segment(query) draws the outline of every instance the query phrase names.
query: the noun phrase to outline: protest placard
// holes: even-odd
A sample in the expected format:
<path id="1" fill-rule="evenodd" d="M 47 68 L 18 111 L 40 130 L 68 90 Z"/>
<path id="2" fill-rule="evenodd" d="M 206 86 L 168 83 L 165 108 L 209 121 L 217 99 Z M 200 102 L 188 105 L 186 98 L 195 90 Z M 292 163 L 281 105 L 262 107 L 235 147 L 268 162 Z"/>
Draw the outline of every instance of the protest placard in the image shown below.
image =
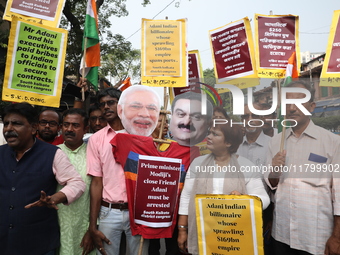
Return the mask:
<path id="1" fill-rule="evenodd" d="M 142 19 L 142 36 L 141 59 L 141 83 L 144 85 L 159 87 L 184 87 L 187 85 L 188 73 L 187 69 L 188 65 L 186 47 L 186 19 L 176 20 L 154 20 Z"/>
<path id="2" fill-rule="evenodd" d="M 257 74 L 255 70 L 255 62 L 254 49 L 249 19 L 245 18 L 240 20 L 218 28 L 209 31 L 209 35 L 214 63 L 214 68 L 217 79 L 217 84 L 233 84 L 236 86 L 244 88 L 258 85 L 258 79 L 246 79 L 249 78 L 257 78 Z"/>
<path id="3" fill-rule="evenodd" d="M 191 92 L 201 93 L 200 88 L 199 90 L 200 85 L 196 83 L 202 81 L 203 76 L 203 72 L 200 58 L 199 51 L 197 50 L 191 50 L 193 51 L 189 51 L 188 56 L 188 86 L 184 87 L 170 87 L 169 89 L 170 93 L 170 103 L 171 105 L 173 99 L 178 95 L 186 92 L 193 91 Z"/>
<path id="4" fill-rule="evenodd" d="M 18 18 L 14 18 L 11 27 L 4 83 L 2 97 L 2 101 L 23 102 L 27 102 L 32 104 L 55 107 L 59 107 L 62 85 L 65 57 L 67 38 L 67 30 L 61 29 L 53 28 L 29 22 L 20 21 Z"/>
<path id="5" fill-rule="evenodd" d="M 297 66 L 300 66 L 300 51 L 299 46 L 298 25 L 299 17 L 294 15 L 263 15 L 255 14 L 256 61 L 257 65 L 258 76 L 262 78 L 284 78 L 286 66 L 287 66 L 289 58 L 295 50 L 297 56 Z"/>
<path id="6" fill-rule="evenodd" d="M 188 74 L 189 80 L 189 86 L 192 85 L 196 85 L 197 81 L 198 83 L 202 77 L 203 79 L 203 72 L 199 54 L 199 51 L 197 50 L 192 50 L 194 51 L 189 51 L 188 58 L 188 64 L 189 76 Z"/>
<path id="7" fill-rule="evenodd" d="M 140 155 L 138 163 L 138 176 L 136 184 L 135 197 L 135 208 L 134 212 L 135 222 L 138 224 L 142 224 L 146 226 L 157 228 L 171 226 L 177 203 L 178 192 L 180 177 L 181 159 L 163 158 L 161 157 L 145 156 Z"/>
<path id="8" fill-rule="evenodd" d="M 11 21 L 14 16 L 18 17 L 22 20 L 41 24 L 57 28 L 59 25 L 63 8 L 64 8 L 65 0 L 8 0 L 6 6 L 4 14 L 3 19 Z"/>
<path id="9" fill-rule="evenodd" d="M 338 87 L 340 86 L 340 57 L 339 59 L 340 53 L 340 24 L 339 20 L 340 16 L 340 10 L 334 11 L 328 42 L 325 58 L 320 78 L 320 82 L 319 86 L 323 86 Z"/>
<path id="10" fill-rule="evenodd" d="M 196 195 L 196 207 L 199 253 L 203 255 L 210 254 L 214 254 L 218 255 L 225 254 L 246 254 L 263 255 L 262 223 L 262 204 L 260 199 L 256 197 L 247 195 L 235 196 L 237 195 Z"/>

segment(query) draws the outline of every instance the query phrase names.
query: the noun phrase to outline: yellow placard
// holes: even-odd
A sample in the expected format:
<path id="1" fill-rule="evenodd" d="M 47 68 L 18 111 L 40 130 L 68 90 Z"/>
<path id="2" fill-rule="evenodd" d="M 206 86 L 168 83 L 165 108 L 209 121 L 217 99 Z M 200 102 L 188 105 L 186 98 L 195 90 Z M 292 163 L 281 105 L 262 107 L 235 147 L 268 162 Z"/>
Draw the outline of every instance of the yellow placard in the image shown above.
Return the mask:
<path id="1" fill-rule="evenodd" d="M 340 16 L 340 10 L 334 11 L 330 32 L 329 36 L 325 59 L 322 69 L 319 86 L 323 86 L 338 87 L 340 86 L 340 60 L 339 56 L 340 52 L 340 24 L 339 20 Z"/>
<path id="2" fill-rule="evenodd" d="M 297 66 L 300 66 L 299 30 L 299 17 L 295 15 L 269 15 L 255 14 L 255 38 L 256 60 L 258 75 L 261 78 L 268 78 L 279 79 L 285 77 L 285 72 L 289 57 L 291 56 L 294 51 L 296 52 Z"/>
<path id="3" fill-rule="evenodd" d="M 21 0 L 8 0 L 6 6 L 3 18 L 5 20 L 12 21 L 13 17 L 17 17 L 22 20 L 36 23 L 56 28 L 60 26 L 59 25 L 63 8 L 64 8 L 65 0 L 46 0 L 42 1 L 26 0 L 25 1 Z"/>
<path id="4" fill-rule="evenodd" d="M 156 20 L 142 19 L 141 68 L 142 75 L 141 82 L 144 85 L 158 87 L 183 87 L 187 86 L 188 78 L 188 66 L 186 46 L 186 19 L 174 20 Z"/>
<path id="5" fill-rule="evenodd" d="M 263 255 L 262 220 L 262 205 L 261 200 L 257 197 L 246 195 L 237 196 L 233 195 L 196 195 L 196 207 L 199 253 L 200 255 L 223 254 L 243 255 L 246 254 Z"/>
<path id="6" fill-rule="evenodd" d="M 67 31 L 63 29 L 49 27 L 30 22 L 25 22 L 20 20 L 15 16 L 12 21 L 9 40 L 4 82 L 2 96 L 2 101 L 21 102 L 25 102 L 36 105 L 59 107 L 60 101 L 63 77 L 64 70 L 65 56 L 67 44 Z"/>

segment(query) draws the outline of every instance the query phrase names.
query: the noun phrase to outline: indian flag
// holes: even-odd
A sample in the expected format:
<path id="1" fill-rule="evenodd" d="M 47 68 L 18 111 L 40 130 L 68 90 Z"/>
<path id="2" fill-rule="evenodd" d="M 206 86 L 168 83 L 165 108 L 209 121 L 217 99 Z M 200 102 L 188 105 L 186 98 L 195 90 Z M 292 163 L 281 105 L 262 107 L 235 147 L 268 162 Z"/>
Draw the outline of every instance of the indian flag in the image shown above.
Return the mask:
<path id="1" fill-rule="evenodd" d="M 282 87 L 286 87 L 289 83 L 293 81 L 294 78 L 298 78 L 298 74 L 296 62 L 296 52 L 294 51 L 288 61 L 288 63 L 286 67 L 286 71 L 284 83 L 282 86 Z M 284 116 L 281 115 L 281 109 L 279 109 L 278 115 L 279 115 L 278 130 L 279 133 L 282 132 L 282 128 L 281 121 L 284 120 Z"/>
<path id="2" fill-rule="evenodd" d="M 293 78 L 298 78 L 298 73 L 296 63 L 296 52 L 294 51 L 288 61 L 288 63 L 286 67 L 285 81 L 283 87 L 284 87 L 291 82 Z"/>
<path id="3" fill-rule="evenodd" d="M 96 0 L 88 0 L 86 15 L 85 20 L 84 32 L 83 47 L 84 54 L 81 63 L 80 72 L 84 76 L 94 85 L 97 91 L 98 81 L 98 68 L 100 65 L 100 48 L 98 30 L 98 20 L 96 6 Z"/>

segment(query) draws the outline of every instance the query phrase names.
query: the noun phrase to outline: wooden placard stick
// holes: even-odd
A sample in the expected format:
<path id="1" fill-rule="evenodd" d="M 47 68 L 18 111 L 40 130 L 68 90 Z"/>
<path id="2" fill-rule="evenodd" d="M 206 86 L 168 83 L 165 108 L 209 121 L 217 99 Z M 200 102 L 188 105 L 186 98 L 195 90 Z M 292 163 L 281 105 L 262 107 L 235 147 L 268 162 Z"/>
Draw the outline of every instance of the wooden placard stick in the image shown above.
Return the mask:
<path id="1" fill-rule="evenodd" d="M 170 114 L 170 112 L 166 110 L 165 109 L 167 108 L 169 96 L 167 92 L 167 88 L 165 86 L 164 88 L 164 110 L 161 110 L 160 112 L 162 120 L 161 122 L 161 126 L 159 130 L 158 138 L 152 140 L 157 143 L 157 149 L 160 150 L 160 147 L 161 143 L 165 143 L 169 144 L 172 143 L 164 139 L 162 139 L 162 137 L 164 126 L 166 120 L 167 114 Z"/>
<path id="2" fill-rule="evenodd" d="M 86 55 L 87 41 L 87 37 L 83 38 L 85 39 L 84 44 L 83 62 L 82 74 L 82 78 L 85 79 L 85 73 L 86 59 Z M 81 100 L 84 102 L 85 100 L 85 89 L 83 86 L 81 90 L 82 96 Z"/>
<path id="3" fill-rule="evenodd" d="M 277 80 L 278 94 L 278 102 L 279 102 L 277 106 L 277 110 L 277 114 L 279 114 L 281 113 L 278 113 L 278 110 L 281 110 L 281 96 L 280 98 L 281 92 L 281 79 L 279 79 Z M 280 152 L 283 152 L 284 148 L 285 140 L 285 135 L 286 127 L 284 126 L 282 126 L 281 138 L 280 147 Z M 286 117 L 286 116 L 284 114 L 283 119 L 284 121 Z M 280 124 L 281 126 L 281 123 Z"/>

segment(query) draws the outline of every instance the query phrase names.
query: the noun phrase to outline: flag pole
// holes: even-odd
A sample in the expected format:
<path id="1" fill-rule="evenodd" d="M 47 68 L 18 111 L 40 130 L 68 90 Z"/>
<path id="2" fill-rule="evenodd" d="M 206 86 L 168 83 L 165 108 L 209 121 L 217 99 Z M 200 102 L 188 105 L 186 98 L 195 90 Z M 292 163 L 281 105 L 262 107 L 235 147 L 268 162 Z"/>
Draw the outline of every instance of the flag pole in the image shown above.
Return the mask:
<path id="1" fill-rule="evenodd" d="M 82 78 L 85 79 L 85 71 L 86 61 L 86 57 L 87 41 L 87 37 L 85 37 L 84 44 L 83 62 L 82 71 Z M 85 99 L 85 89 L 83 86 L 81 90 L 82 96 L 82 100 L 84 103 Z"/>
<path id="2" fill-rule="evenodd" d="M 143 247 L 143 245 L 144 239 L 142 235 L 140 239 L 140 244 L 139 248 L 138 255 L 142 255 Z"/>
<path id="3" fill-rule="evenodd" d="M 276 79 L 278 91 L 278 102 L 279 102 L 277 106 L 277 114 L 279 115 L 280 113 L 278 111 L 282 110 L 281 109 L 280 104 L 281 106 L 281 96 L 280 98 L 281 92 L 281 79 L 278 79 L 277 81 Z M 280 148 L 280 152 L 283 152 L 285 140 L 285 135 L 286 127 L 284 126 L 282 126 L 281 135 Z M 281 125 L 282 121 L 285 120 L 285 116 L 284 114 L 283 119 L 278 125 Z"/>

